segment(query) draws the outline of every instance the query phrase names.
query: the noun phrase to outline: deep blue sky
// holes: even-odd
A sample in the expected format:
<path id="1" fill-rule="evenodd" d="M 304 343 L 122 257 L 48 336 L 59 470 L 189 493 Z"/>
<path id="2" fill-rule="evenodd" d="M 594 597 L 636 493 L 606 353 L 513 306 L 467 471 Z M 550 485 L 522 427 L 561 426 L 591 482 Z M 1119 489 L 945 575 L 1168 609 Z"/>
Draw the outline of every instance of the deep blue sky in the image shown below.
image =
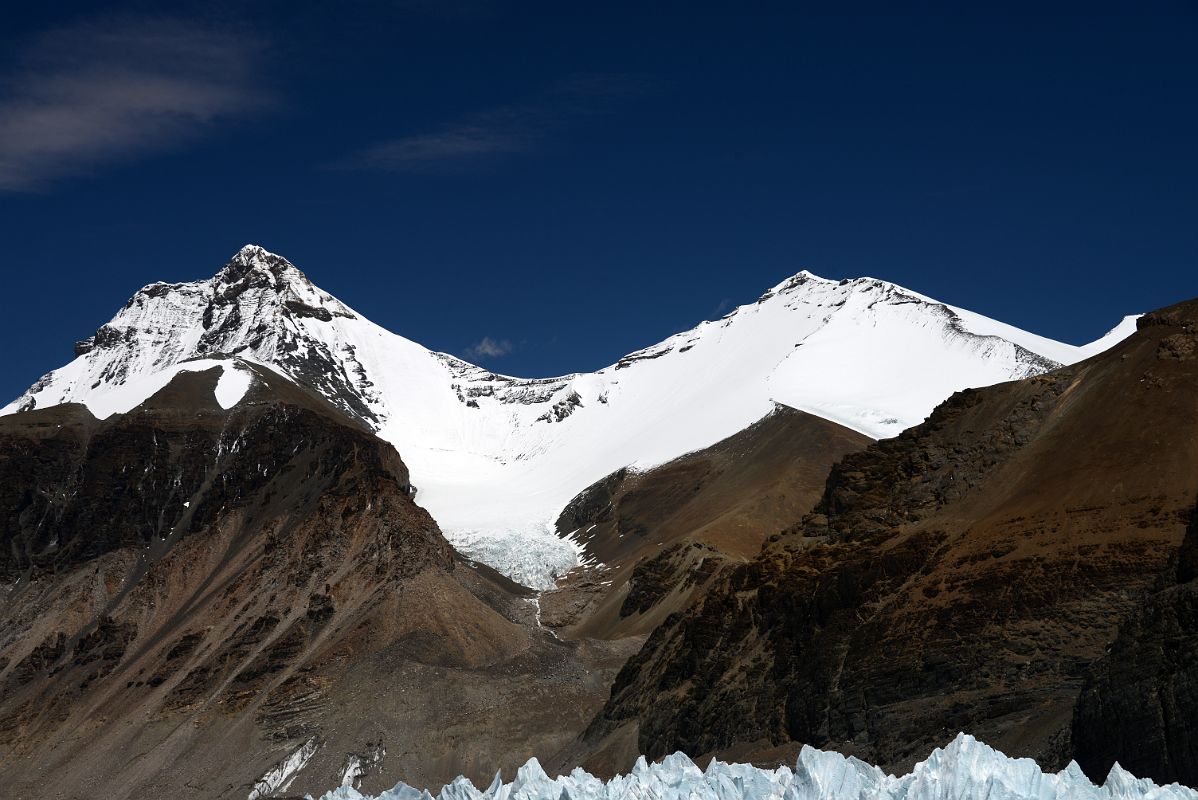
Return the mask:
<path id="1" fill-rule="evenodd" d="M 207 278 L 244 242 L 260 243 L 297 263 L 315 282 L 379 323 L 429 346 L 461 354 L 485 338 L 511 344 L 511 353 L 477 359 L 502 372 L 535 376 L 594 368 L 742 302 L 803 267 L 828 277 L 877 276 L 1053 337 L 1078 343 L 1095 338 L 1123 316 L 1198 294 L 1198 6 L 1193 2 L 925 5 L 906 15 L 863 4 L 382 2 L 248 3 L 8 4 L 0 36 L 0 260 L 6 300 L 0 326 L 5 351 L 0 390 L 5 400 L 70 357 L 71 343 L 95 331 L 145 282 Z"/>

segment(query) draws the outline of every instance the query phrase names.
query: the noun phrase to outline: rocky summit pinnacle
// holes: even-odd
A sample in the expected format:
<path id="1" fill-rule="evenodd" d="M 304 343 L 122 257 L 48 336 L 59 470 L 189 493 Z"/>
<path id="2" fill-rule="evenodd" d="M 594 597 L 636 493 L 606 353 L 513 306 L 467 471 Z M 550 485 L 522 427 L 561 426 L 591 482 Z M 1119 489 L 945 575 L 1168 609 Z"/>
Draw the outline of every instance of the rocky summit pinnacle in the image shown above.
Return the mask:
<path id="1" fill-rule="evenodd" d="M 242 280 L 247 276 L 253 273 L 273 276 L 280 284 L 296 279 L 311 285 L 306 276 L 285 258 L 273 253 L 258 245 L 248 244 L 238 250 L 226 265 L 214 276 L 213 281 L 218 284 L 231 284 Z"/>

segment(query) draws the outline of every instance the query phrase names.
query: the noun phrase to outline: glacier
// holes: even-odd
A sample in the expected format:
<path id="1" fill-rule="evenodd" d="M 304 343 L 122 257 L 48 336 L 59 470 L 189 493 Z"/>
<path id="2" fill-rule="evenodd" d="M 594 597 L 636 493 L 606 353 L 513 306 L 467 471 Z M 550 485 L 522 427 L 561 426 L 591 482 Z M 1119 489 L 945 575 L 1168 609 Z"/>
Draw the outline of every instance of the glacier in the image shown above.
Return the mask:
<path id="1" fill-rule="evenodd" d="M 724 763 L 714 759 L 704 771 L 680 751 L 652 765 L 642 756 L 629 774 L 619 775 L 605 782 L 578 768 L 566 776 L 549 778 L 534 757 L 519 769 L 513 782 L 504 783 L 499 774 L 485 791 L 461 776 L 433 795 L 402 783 L 377 795 L 365 795 L 347 784 L 320 795 L 319 800 L 1198 800 L 1198 791 L 1176 784 L 1160 786 L 1147 779 L 1137 779 L 1115 763 L 1101 787 L 1093 784 L 1074 761 L 1059 773 L 1044 773 L 1032 759 L 1013 759 L 962 732 L 947 746 L 935 750 L 903 777 L 893 776 L 856 758 L 803 746 L 794 768 L 761 769 L 750 764 Z"/>
<path id="2" fill-rule="evenodd" d="M 167 383 L 176 370 L 229 364 L 219 392 L 222 405 L 244 394 L 246 378 L 237 361 L 266 367 L 314 390 L 395 446 L 409 468 L 419 504 L 428 509 L 459 552 L 533 588 L 544 589 L 581 560 L 578 546 L 554 528 L 559 511 L 579 492 L 617 469 L 653 467 L 730 437 L 783 405 L 819 415 L 876 438 L 891 436 L 918 422 L 956 390 L 1023 378 L 1095 355 L 1135 330 L 1131 316 L 1104 337 L 1081 347 L 1053 341 L 874 278 L 833 281 L 803 271 L 777 284 L 756 300 L 593 372 L 538 379 L 509 377 L 430 349 L 378 326 L 315 285 L 292 263 L 255 245 L 246 245 L 210 280 L 143 286 L 107 324 L 76 346 L 77 358 L 44 376 L 0 414 L 72 401 L 84 403 L 98 416 L 128 411 Z"/>

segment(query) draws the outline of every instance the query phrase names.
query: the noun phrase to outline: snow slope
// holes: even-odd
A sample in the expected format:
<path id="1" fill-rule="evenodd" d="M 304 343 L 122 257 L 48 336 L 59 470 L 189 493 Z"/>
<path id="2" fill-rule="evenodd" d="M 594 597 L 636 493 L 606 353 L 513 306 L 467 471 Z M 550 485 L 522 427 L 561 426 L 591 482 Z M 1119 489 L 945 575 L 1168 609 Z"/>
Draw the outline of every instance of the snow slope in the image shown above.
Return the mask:
<path id="1" fill-rule="evenodd" d="M 1083 358 L 1089 358 L 1111 348 L 1135 332 L 1138 321 L 1142 314 L 1124 316 L 1120 323 L 1099 339 L 1077 348 Z"/>
<path id="2" fill-rule="evenodd" d="M 936 750 L 904 777 L 894 777 L 855 758 L 804 746 L 793 770 L 785 766 L 770 771 L 747 764 L 728 764 L 713 760 L 704 772 L 680 752 L 651 765 L 641 757 L 630 774 L 617 776 L 606 783 L 577 768 L 570 775 L 549 779 L 534 757 L 519 769 L 513 782 L 504 784 L 498 774 L 488 790 L 480 791 L 463 777 L 442 788 L 435 800 L 1198 800 L 1198 792 L 1176 784 L 1160 787 L 1146 779 L 1137 779 L 1115 764 L 1101 788 L 1092 784 L 1074 761 L 1062 772 L 1044 774 L 1032 759 L 1012 759 L 962 733 L 945 748 Z M 374 800 L 433 800 L 431 795 L 401 783 Z M 354 787 L 344 786 L 322 795 L 321 800 L 365 800 Z"/>
<path id="3" fill-rule="evenodd" d="M 244 396 L 253 382 L 253 374 L 234 359 L 206 359 L 200 358 L 171 365 L 161 370 L 138 375 L 106 392 L 87 397 L 85 402 L 92 414 L 101 420 L 115 414 L 127 413 L 168 385 L 179 372 L 201 372 L 218 366 L 222 371 L 214 390 L 215 399 L 223 409 L 233 408 Z"/>
<path id="4" fill-rule="evenodd" d="M 1094 344 L 1078 347 L 1055 342 L 878 280 L 829 281 L 803 271 L 716 322 L 706 322 L 598 371 L 547 379 L 520 379 L 493 373 L 386 331 L 321 290 L 285 259 L 248 245 L 209 281 L 145 286 L 93 337 L 78 344 L 76 360 L 46 375 L 0 413 L 70 401 L 83 402 L 99 412 L 127 407 L 140 388 L 166 382 L 161 374 L 188 360 L 236 357 L 266 365 L 311 387 L 396 446 L 410 469 L 419 502 L 430 510 L 457 549 L 532 587 L 545 587 L 577 561 L 577 547 L 553 534 L 556 515 L 576 493 L 617 468 L 653 466 L 733 435 L 767 414 L 779 403 L 815 413 L 876 437 L 890 436 L 919 421 L 953 391 L 1036 374 L 1095 354 L 1131 332 L 1126 323 Z"/>

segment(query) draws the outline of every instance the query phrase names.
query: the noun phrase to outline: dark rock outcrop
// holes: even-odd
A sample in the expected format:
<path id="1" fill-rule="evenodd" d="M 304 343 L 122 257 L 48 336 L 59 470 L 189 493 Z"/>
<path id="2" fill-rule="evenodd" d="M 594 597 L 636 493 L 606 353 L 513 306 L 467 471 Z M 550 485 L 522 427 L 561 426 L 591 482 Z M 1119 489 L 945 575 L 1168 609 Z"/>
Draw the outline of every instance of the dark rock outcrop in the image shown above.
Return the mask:
<path id="1" fill-rule="evenodd" d="M 1165 576 L 1166 587 L 1151 597 L 1140 611 L 1125 623 L 1107 654 L 1094 665 L 1075 709 L 1072 728 L 1074 754 L 1091 779 L 1101 780 L 1116 761 L 1138 776 L 1148 776 L 1159 783 L 1178 782 L 1191 786 L 1198 785 L 1198 556 L 1198 510 L 1196 506 L 1175 569 Z"/>
<path id="2" fill-rule="evenodd" d="M 12 580 L 32 569 L 54 573 L 122 547 L 148 547 L 207 529 L 221 516 L 262 500 L 269 485 L 267 507 L 249 510 L 252 515 L 263 516 L 284 510 L 283 502 L 307 501 L 290 511 L 300 513 L 325 491 L 353 492 L 360 484 L 346 485 L 345 465 L 356 458 L 364 480 L 387 480 L 405 494 L 408 486 L 407 470 L 394 450 L 372 445 L 370 434 L 350 425 L 330 423 L 331 416 L 314 405 L 267 403 L 241 405 L 226 414 L 210 399 L 206 407 L 179 409 L 159 405 L 168 400 L 153 400 L 147 408 L 103 422 L 95 420 L 83 406 L 62 406 L 24 414 L 0 432 L 0 580 Z M 205 377 L 184 372 L 171 391 L 188 392 Z"/>

